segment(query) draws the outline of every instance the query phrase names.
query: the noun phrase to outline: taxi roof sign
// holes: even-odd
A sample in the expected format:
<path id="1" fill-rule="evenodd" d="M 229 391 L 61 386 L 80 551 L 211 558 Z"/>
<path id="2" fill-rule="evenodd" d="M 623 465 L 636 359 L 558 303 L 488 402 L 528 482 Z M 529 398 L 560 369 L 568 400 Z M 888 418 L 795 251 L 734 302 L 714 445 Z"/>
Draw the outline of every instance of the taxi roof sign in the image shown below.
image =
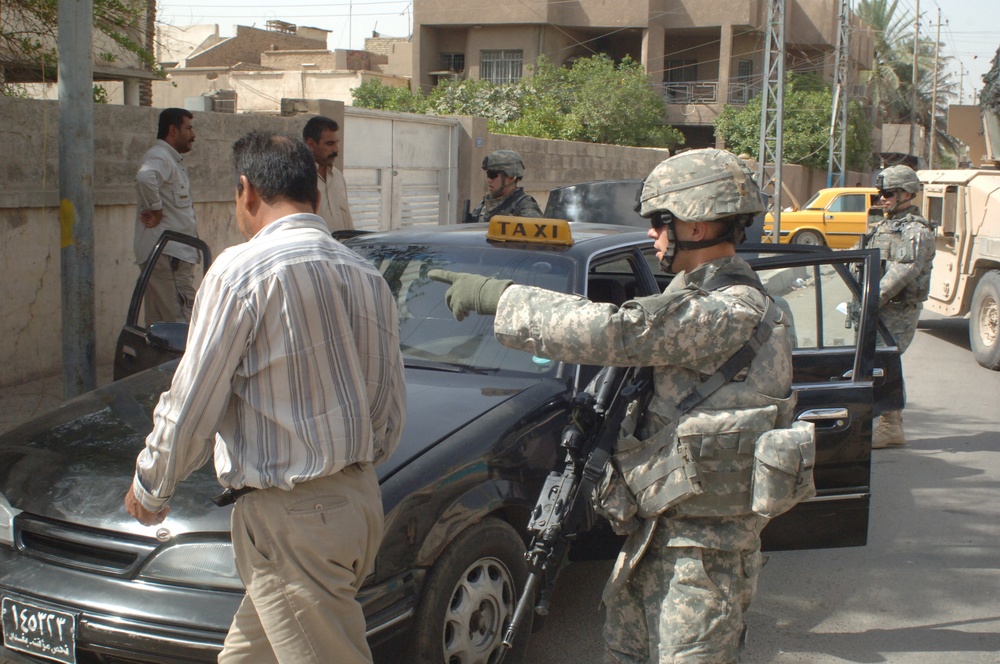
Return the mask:
<path id="1" fill-rule="evenodd" d="M 552 245 L 562 245 L 569 246 L 573 244 L 569 221 L 562 219 L 532 218 L 498 215 L 490 219 L 487 235 L 488 240 L 512 242 L 528 242 Z"/>

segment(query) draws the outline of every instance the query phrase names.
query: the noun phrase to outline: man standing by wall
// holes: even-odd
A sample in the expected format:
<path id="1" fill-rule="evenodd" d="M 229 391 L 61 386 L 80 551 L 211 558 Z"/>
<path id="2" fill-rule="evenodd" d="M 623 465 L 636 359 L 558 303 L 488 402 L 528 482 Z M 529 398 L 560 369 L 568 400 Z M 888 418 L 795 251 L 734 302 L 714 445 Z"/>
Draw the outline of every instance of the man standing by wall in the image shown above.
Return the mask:
<path id="1" fill-rule="evenodd" d="M 521 156 L 513 150 L 498 150 L 491 153 L 484 159 L 482 167 L 487 177 L 488 193 L 467 219 L 469 223 L 480 222 L 488 222 L 493 216 L 500 215 L 541 218 L 542 212 L 536 200 L 517 185 L 524 174 L 524 165 Z"/>
<path id="2" fill-rule="evenodd" d="M 343 230 L 355 230 L 349 206 L 346 183 L 342 173 L 333 164 L 339 153 L 340 146 L 339 125 L 335 120 L 322 116 L 316 116 L 308 120 L 303 130 L 303 138 L 313 155 L 319 177 L 318 185 L 320 193 L 317 214 L 325 220 L 331 232 Z"/>
<path id="3" fill-rule="evenodd" d="M 134 247 L 140 270 L 144 270 L 152 252 L 164 230 L 171 230 L 197 237 L 197 227 L 188 175 L 183 163 L 183 155 L 191 150 L 196 137 L 193 125 L 193 113 L 181 108 L 167 108 L 161 112 L 158 123 L 157 142 L 143 156 L 136 178 L 138 200 L 135 226 Z M 147 326 L 154 322 L 181 322 L 189 320 L 195 294 L 194 267 L 199 258 L 197 250 L 185 245 L 169 243 L 154 267 L 144 301 L 145 321 Z"/>
<path id="4" fill-rule="evenodd" d="M 928 297 L 935 250 L 934 229 L 912 203 L 922 184 L 913 169 L 903 165 L 896 165 L 885 169 L 877 177 L 876 181 L 884 216 L 870 233 L 866 246 L 880 250 L 882 273 L 880 284 L 880 316 L 892 335 L 902 356 L 914 337 L 923 303 Z M 902 426 L 902 410 L 882 413 L 873 435 L 873 448 L 905 445 L 905 438 Z"/>
<path id="5" fill-rule="evenodd" d="M 144 525 L 158 525 L 170 512 L 166 504 L 179 482 L 214 455 L 219 481 L 234 504 L 232 535 L 237 569 L 248 592 L 235 616 L 218 661 L 224 663 L 291 662 L 311 664 L 371 662 L 364 617 L 355 595 L 372 569 L 384 526 L 381 496 L 373 465 L 387 458 L 398 445 L 405 418 L 405 391 L 395 301 L 383 277 L 371 264 L 332 239 L 322 219 L 315 214 L 318 192 L 313 157 L 302 142 L 274 134 L 250 133 L 235 143 L 237 223 L 247 242 L 224 251 L 206 274 L 195 303 L 187 347 L 170 385 L 154 411 L 153 429 L 137 459 L 136 475 L 125 500 L 126 510 Z"/>

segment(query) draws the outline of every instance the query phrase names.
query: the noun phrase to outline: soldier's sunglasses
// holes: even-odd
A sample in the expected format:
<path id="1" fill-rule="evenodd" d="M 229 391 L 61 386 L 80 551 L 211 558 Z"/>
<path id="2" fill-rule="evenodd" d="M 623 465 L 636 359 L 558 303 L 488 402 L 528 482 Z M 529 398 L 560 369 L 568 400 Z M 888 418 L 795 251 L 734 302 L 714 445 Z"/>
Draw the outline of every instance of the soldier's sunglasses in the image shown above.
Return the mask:
<path id="1" fill-rule="evenodd" d="M 671 212 L 667 211 L 654 213 L 650 218 L 651 227 L 655 232 L 667 224 L 673 222 L 673 216 Z"/>
<path id="2" fill-rule="evenodd" d="M 500 176 L 502 172 L 491 170 L 487 170 L 486 173 L 488 179 L 494 179 Z"/>
<path id="3" fill-rule="evenodd" d="M 896 197 L 898 192 L 897 188 L 892 190 L 880 190 L 878 193 L 881 198 L 890 199 Z"/>

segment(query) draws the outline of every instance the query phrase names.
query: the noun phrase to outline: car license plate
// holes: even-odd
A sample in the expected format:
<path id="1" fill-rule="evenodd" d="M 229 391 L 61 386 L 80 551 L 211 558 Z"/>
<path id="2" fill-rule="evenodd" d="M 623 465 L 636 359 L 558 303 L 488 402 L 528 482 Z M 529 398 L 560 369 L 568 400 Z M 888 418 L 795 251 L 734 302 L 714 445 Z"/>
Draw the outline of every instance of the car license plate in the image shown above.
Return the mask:
<path id="1" fill-rule="evenodd" d="M 74 614 L 52 609 L 30 600 L 15 596 L 2 596 L 2 615 L 3 641 L 6 648 L 46 658 L 67 664 L 75 664 L 76 618 Z"/>

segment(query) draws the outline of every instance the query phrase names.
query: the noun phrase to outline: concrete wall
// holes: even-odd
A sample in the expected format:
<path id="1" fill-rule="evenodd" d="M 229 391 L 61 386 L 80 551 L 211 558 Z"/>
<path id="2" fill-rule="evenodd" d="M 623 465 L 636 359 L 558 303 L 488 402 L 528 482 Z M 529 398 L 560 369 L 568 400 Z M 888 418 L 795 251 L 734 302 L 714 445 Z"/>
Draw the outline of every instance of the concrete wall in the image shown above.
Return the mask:
<path id="1" fill-rule="evenodd" d="M 318 71 L 302 70 L 242 71 L 208 68 L 171 70 L 166 81 L 153 81 L 153 105 L 159 108 L 174 106 L 183 107 L 185 98 L 198 96 L 217 90 L 231 89 L 237 92 L 237 112 L 276 113 L 280 110 L 280 100 L 284 98 L 340 100 L 350 105 L 353 101 L 352 90 L 367 80 L 377 78 L 386 86 L 408 87 L 408 79 L 369 72 L 325 70 Z"/>
<path id="2" fill-rule="evenodd" d="M 61 372 L 61 342 L 58 147 L 58 104 L 54 102 L 0 98 L 0 139 L 7 155 L 0 167 L 4 186 L 0 192 L 0 265 L 6 293 L 0 300 L 0 385 L 10 385 Z M 154 140 L 159 109 L 125 106 L 95 105 L 94 235 L 95 239 L 95 310 L 98 362 L 109 363 L 138 272 L 132 246 L 135 209 L 134 176 L 140 157 Z M 233 190 L 230 155 L 231 144 L 246 131 L 257 128 L 301 135 L 302 118 L 195 113 L 194 124 L 198 136 L 194 149 L 185 159 L 191 178 L 200 235 L 208 242 L 214 253 L 241 241 L 233 216 Z"/>
<path id="3" fill-rule="evenodd" d="M 505 135 L 491 135 L 488 143 L 490 147 L 484 152 L 483 156 L 496 149 L 510 149 L 518 152 L 524 161 L 526 173 L 521 183 L 526 192 L 534 196 L 544 210 L 550 190 L 557 187 L 587 181 L 601 179 L 644 178 L 655 166 L 669 155 L 669 150 L 653 148 L 633 148 L 611 145 L 551 140 Z M 480 181 L 478 195 L 473 197 L 473 207 L 486 192 L 485 175 L 481 169 L 481 158 L 478 163 Z"/>
<path id="4" fill-rule="evenodd" d="M 972 166 L 992 165 L 992 161 L 988 157 L 987 147 L 984 134 L 981 109 L 975 105 L 948 105 L 947 125 L 949 133 L 963 142 L 968 148 L 967 156 Z"/>

